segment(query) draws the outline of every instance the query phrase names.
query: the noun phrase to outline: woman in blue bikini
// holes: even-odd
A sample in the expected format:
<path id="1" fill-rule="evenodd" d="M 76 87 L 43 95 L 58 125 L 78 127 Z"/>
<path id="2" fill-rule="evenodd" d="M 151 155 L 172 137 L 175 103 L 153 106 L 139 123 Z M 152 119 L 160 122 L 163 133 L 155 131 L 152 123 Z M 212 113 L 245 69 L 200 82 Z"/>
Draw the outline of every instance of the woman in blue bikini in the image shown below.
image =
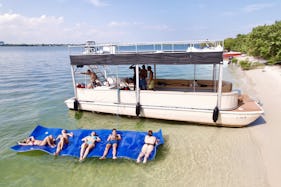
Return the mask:
<path id="1" fill-rule="evenodd" d="M 107 141 L 106 147 L 105 149 L 102 157 L 99 158 L 101 159 L 105 159 L 107 154 L 108 154 L 108 152 L 112 145 L 112 149 L 113 159 L 117 159 L 116 154 L 117 150 L 118 140 L 121 140 L 121 135 L 119 134 L 117 134 L 115 127 L 113 130 L 112 128 L 112 133 L 108 136 Z"/>
<path id="2" fill-rule="evenodd" d="M 93 133 L 92 131 L 91 135 L 84 138 L 81 140 L 84 142 L 81 146 L 80 156 L 79 161 L 83 161 L 87 156 L 90 151 L 95 147 L 95 142 L 100 142 L 101 140 L 94 131 Z"/>

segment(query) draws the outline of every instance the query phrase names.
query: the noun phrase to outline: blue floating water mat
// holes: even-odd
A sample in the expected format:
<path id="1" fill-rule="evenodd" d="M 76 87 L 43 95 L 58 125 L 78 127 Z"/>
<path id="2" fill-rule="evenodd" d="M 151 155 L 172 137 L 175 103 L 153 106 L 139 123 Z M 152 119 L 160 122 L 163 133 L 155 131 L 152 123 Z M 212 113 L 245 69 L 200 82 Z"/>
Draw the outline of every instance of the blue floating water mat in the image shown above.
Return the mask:
<path id="1" fill-rule="evenodd" d="M 75 130 L 67 130 L 67 132 L 73 132 L 73 137 L 69 137 L 69 144 L 65 145 L 63 149 L 60 153 L 61 156 L 71 156 L 79 158 L 80 154 L 80 149 L 83 142 L 81 141 L 84 137 L 89 136 L 92 131 L 95 131 L 100 138 L 102 142 L 96 142 L 96 145 L 92 151 L 88 154 L 87 158 L 92 157 L 101 157 L 103 154 L 106 145 L 106 141 L 109 134 L 111 134 L 112 130 L 104 129 L 98 129 L 94 130 L 90 129 L 79 129 Z M 117 133 L 121 135 L 122 139 L 119 141 L 117 151 L 117 158 L 123 158 L 136 160 L 139 154 L 144 143 L 144 139 L 147 132 L 125 131 L 121 130 L 117 130 Z M 62 128 L 48 128 L 38 125 L 29 136 L 34 136 L 35 139 L 42 140 L 48 135 L 52 135 L 55 139 L 61 132 Z M 53 155 L 57 148 L 52 148 L 48 146 L 26 146 L 16 145 L 10 148 L 17 152 L 24 152 L 38 150 L 46 152 Z M 148 160 L 152 160 L 155 158 L 157 149 L 159 145 L 164 144 L 164 141 L 161 130 L 152 134 L 158 139 L 159 139 L 159 143 L 155 147 Z M 107 158 L 112 158 L 112 148 L 108 153 Z"/>

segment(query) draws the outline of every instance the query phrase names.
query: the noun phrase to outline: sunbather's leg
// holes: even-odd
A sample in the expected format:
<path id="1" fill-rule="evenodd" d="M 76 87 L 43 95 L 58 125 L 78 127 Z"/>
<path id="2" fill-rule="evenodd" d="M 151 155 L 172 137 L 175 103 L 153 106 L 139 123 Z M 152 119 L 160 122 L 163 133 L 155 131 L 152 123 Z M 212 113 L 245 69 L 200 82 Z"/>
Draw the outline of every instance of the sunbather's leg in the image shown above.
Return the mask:
<path id="1" fill-rule="evenodd" d="M 101 159 L 105 159 L 107 154 L 108 154 L 108 152 L 111 146 L 111 144 L 107 144 L 102 157 L 99 158 Z"/>
<path id="2" fill-rule="evenodd" d="M 88 144 L 84 143 L 81 145 L 80 156 L 79 160 L 83 160 L 84 153 L 86 148 L 87 148 Z"/>
<path id="3" fill-rule="evenodd" d="M 117 143 L 114 143 L 113 146 L 112 155 L 113 153 L 113 159 L 117 159 L 116 155 L 117 151 Z"/>
<path id="4" fill-rule="evenodd" d="M 94 148 L 94 145 L 92 144 L 88 146 L 85 151 L 82 159 L 83 160 L 87 157 L 88 153 Z"/>

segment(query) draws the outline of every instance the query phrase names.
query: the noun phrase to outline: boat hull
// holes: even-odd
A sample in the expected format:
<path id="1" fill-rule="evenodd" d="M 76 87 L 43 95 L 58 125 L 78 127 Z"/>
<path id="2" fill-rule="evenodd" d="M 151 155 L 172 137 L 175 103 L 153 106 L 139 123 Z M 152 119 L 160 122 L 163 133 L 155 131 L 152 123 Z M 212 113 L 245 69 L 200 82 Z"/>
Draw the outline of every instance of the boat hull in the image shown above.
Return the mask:
<path id="1" fill-rule="evenodd" d="M 154 106 L 142 105 L 139 116 L 141 117 L 168 120 L 172 120 L 181 121 L 199 124 L 203 124 L 219 126 L 234 127 L 241 127 L 249 125 L 262 115 L 263 111 L 261 108 L 257 111 L 242 111 L 236 110 L 224 111 L 220 111 L 216 122 L 213 121 L 213 110 L 207 109 L 198 109 L 184 108 L 174 107 Z M 132 104 L 128 104 L 108 103 L 99 102 L 79 101 L 79 110 L 88 111 L 107 113 L 122 115 L 132 116 L 136 116 L 136 105 Z M 74 97 L 65 101 L 65 103 L 69 109 L 74 109 Z"/>

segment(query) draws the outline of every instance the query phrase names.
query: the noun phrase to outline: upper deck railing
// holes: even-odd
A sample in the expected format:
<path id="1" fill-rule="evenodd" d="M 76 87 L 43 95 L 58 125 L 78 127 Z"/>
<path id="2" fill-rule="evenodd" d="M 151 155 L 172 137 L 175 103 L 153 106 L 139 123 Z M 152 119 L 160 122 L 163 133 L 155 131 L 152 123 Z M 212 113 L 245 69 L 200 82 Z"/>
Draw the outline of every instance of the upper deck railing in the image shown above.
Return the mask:
<path id="1" fill-rule="evenodd" d="M 204 52 L 219 51 L 223 51 L 223 41 L 199 40 L 189 41 L 167 42 L 154 42 L 132 43 L 96 43 L 92 41 L 88 42 L 84 45 L 69 46 L 70 55 L 79 55 L 83 54 L 88 55 L 115 54 L 119 54 L 140 53 L 162 53 L 185 52 Z"/>

